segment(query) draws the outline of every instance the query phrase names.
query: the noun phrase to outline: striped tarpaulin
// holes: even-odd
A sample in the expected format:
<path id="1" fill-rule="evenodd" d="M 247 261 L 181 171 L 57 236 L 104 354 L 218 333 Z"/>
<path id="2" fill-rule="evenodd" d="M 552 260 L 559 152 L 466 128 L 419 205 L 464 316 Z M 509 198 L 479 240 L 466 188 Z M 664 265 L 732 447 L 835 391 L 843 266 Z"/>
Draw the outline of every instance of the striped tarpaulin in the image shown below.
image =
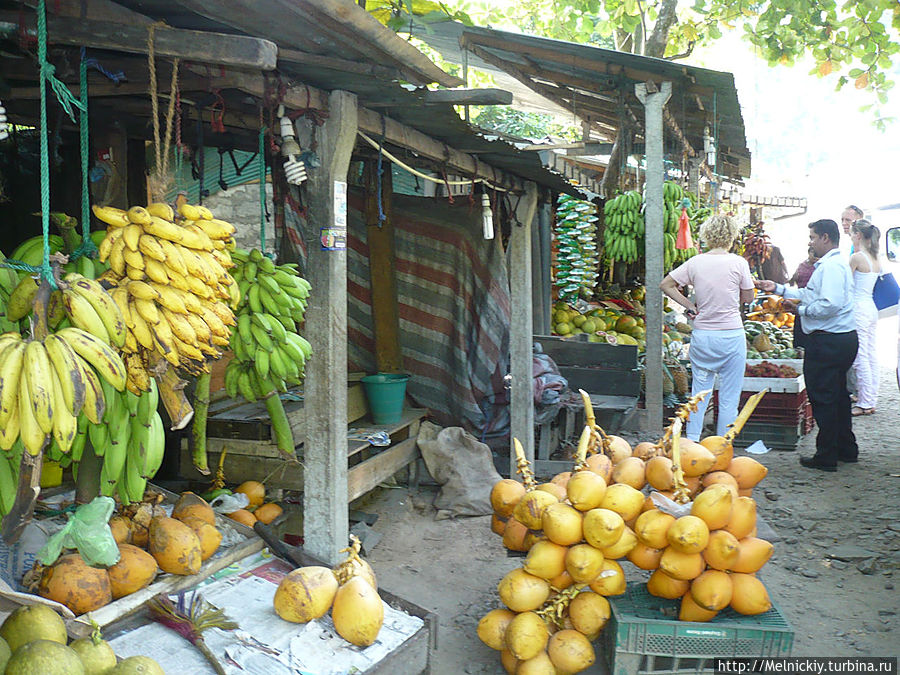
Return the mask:
<path id="1" fill-rule="evenodd" d="M 411 374 L 407 392 L 416 405 L 431 409 L 438 423 L 480 431 L 486 421 L 479 404 L 485 398 L 503 390 L 502 379 L 508 368 L 510 301 L 506 261 L 499 239 L 483 240 L 480 208 L 473 208 L 468 199 L 457 199 L 453 206 L 445 200 L 394 194 L 392 207 L 401 345 L 405 371 Z M 348 275 L 348 354 L 350 370 L 375 372 L 368 252 L 361 191 L 351 191 L 349 208 Z"/>

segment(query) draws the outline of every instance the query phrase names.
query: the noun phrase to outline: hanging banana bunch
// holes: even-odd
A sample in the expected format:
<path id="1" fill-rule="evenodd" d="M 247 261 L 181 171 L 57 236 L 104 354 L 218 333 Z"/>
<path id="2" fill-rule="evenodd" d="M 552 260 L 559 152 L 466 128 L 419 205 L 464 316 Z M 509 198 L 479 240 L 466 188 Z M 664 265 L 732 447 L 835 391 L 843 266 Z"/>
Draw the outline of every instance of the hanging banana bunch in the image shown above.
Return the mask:
<path id="1" fill-rule="evenodd" d="M 225 389 L 230 397 L 242 396 L 249 401 L 264 400 L 273 422 L 279 449 L 293 457 L 294 445 L 278 392 L 285 392 L 289 386 L 298 384 L 303 380 L 305 363 L 312 353 L 310 343 L 298 333 L 303 321 L 311 285 L 297 273 L 295 264 L 276 264 L 256 249 L 247 252 L 237 248 L 232 254 L 235 261 L 234 278 L 240 290 L 240 301 L 237 307 L 237 327 L 232 333 L 230 345 L 235 357 L 225 371 Z"/>
<path id="2" fill-rule="evenodd" d="M 633 190 L 621 194 L 614 198 L 607 201 L 604 206 L 605 225 L 604 234 L 604 253 L 606 258 L 611 261 L 617 261 L 629 264 L 638 260 L 643 254 L 644 245 L 643 240 L 645 227 L 642 209 L 642 199 L 639 192 Z"/>
<path id="3" fill-rule="evenodd" d="M 215 218 L 205 206 L 179 205 L 179 219 L 169 205 L 155 202 L 146 208 L 135 206 L 126 211 L 107 207 L 92 207 L 95 215 L 110 226 L 100 246 L 100 259 L 109 262 L 110 270 L 101 277 L 114 286 L 111 295 L 123 314 L 127 328 L 125 345 L 128 390 L 136 394 L 150 389 L 150 368 L 163 359 L 180 371 L 195 375 L 208 372 L 208 362 L 221 356 L 220 349 L 227 346 L 234 317 L 229 305 L 236 305 L 238 289 L 227 270 L 233 265 L 228 249 L 233 243 L 234 226 Z"/>

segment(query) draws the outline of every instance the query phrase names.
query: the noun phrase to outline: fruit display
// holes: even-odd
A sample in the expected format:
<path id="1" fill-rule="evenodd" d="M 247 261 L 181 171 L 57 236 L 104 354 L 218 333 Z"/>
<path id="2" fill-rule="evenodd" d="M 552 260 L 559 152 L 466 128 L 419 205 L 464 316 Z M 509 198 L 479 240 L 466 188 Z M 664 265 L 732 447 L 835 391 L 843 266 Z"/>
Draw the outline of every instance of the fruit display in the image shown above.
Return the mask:
<path id="1" fill-rule="evenodd" d="M 784 298 L 777 296 L 764 296 L 756 299 L 753 307 L 751 311 L 746 314 L 747 318 L 754 321 L 767 322 L 772 324 L 779 328 L 783 327 L 792 328 L 795 320 L 795 315 L 790 312 L 784 311 L 783 306 Z"/>
<path id="2" fill-rule="evenodd" d="M 230 306 L 237 303 L 239 290 L 227 270 L 233 266 L 228 250 L 235 227 L 215 218 L 208 209 L 183 203 L 179 206 L 178 217 L 168 204 L 154 203 L 145 208 L 136 205 L 126 211 L 109 207 L 93 206 L 94 215 L 108 225 L 107 234 L 100 246 L 99 258 L 111 267 L 101 278 L 113 286 L 111 294 L 122 313 L 127 327 L 124 346 L 128 389 L 136 394 L 149 389 L 152 370 L 163 360 L 179 370 L 194 375 L 208 372 L 208 362 L 221 356 L 220 348 L 226 347 L 235 321 Z"/>
<path id="3" fill-rule="evenodd" d="M 744 329 L 747 342 L 747 359 L 771 358 L 776 359 L 791 359 L 799 357 L 799 353 L 793 346 L 793 329 L 785 327 L 780 328 L 769 322 L 763 321 L 748 321 L 744 321 Z"/>
<path id="4" fill-rule="evenodd" d="M 298 333 L 304 317 L 311 285 L 297 273 L 295 264 L 277 265 L 255 248 L 251 251 L 235 250 L 233 256 L 236 263 L 234 278 L 240 291 L 240 301 L 236 308 L 236 329 L 231 333 L 230 345 L 235 357 L 227 366 L 225 376 L 225 391 L 233 398 L 239 395 L 250 401 L 263 400 L 271 418 L 279 449 L 287 456 L 293 456 L 295 444 L 278 392 L 286 392 L 288 387 L 298 384 L 303 380 L 305 362 L 313 353 L 309 342 Z"/>
<path id="5" fill-rule="evenodd" d="M 21 606 L 7 616 L 0 628 L 0 668 L 9 675 L 31 675 L 37 673 L 44 675 L 124 675 L 139 673 L 146 675 L 163 675 L 164 671 L 156 661 L 146 656 L 131 657 L 120 662 L 111 646 L 103 638 L 98 628 L 90 636 L 68 642 L 66 628 L 62 618 L 52 609 L 45 605 L 37 604 Z"/>
<path id="6" fill-rule="evenodd" d="M 559 194 L 554 233 L 557 245 L 555 275 L 558 297 L 565 302 L 573 302 L 580 297 L 590 297 L 597 282 L 599 261 L 596 241 L 597 223 L 596 208 L 591 202 L 579 200 L 565 194 Z"/>
<path id="7" fill-rule="evenodd" d="M 559 672 L 579 672 L 594 663 L 594 652 L 590 644 L 610 616 L 606 596 L 625 593 L 625 578 L 617 559 L 625 558 L 640 569 L 653 571 L 647 590 L 660 597 L 682 598 L 681 620 L 708 621 L 727 605 L 742 614 L 760 614 L 771 607 L 766 589 L 754 575 L 772 555 L 772 544 L 756 537 L 756 504 L 751 495 L 768 470 L 751 457 L 734 457 L 732 443 L 763 395 L 755 395 L 744 407 L 727 437 L 708 437 L 697 443 L 680 438 L 680 428 L 701 398 L 693 397 L 676 412 L 675 420 L 658 441 L 630 446 L 623 438 L 608 435 L 597 426 L 588 395 L 582 391 L 587 421 L 581 436 L 573 470 L 557 475 L 548 483 L 537 485 L 517 441 L 518 468 L 524 482 L 504 478 L 491 490 L 492 529 L 509 549 L 527 552 L 523 566 L 513 570 L 499 582 L 498 593 L 504 607 L 490 611 L 479 622 L 478 635 L 486 645 L 501 651 L 501 662 L 510 674 L 548 662 Z M 554 637 L 568 631 L 564 638 L 578 657 L 565 663 L 552 647 Z M 644 492 L 647 487 L 673 501 L 660 503 Z"/>
<path id="8" fill-rule="evenodd" d="M 770 240 L 764 229 L 763 222 L 749 226 L 744 230 L 741 242 L 742 256 L 747 260 L 751 270 L 758 270 L 761 266 L 768 258 L 771 252 L 770 244 Z"/>
<path id="9" fill-rule="evenodd" d="M 745 370 L 745 377 L 787 378 L 797 378 L 800 374 L 796 369 L 790 366 L 771 363 L 764 360 L 761 364 L 746 365 Z"/>
<path id="10" fill-rule="evenodd" d="M 382 626 L 384 618 L 384 604 L 378 593 L 376 577 L 370 565 L 359 556 L 360 540 L 351 534 L 351 546 L 343 550 L 349 557 L 333 569 L 319 566 L 308 566 L 295 569 L 281 580 L 273 598 L 274 610 L 282 620 L 298 623 L 305 623 L 324 616 L 330 609 L 333 624 L 338 634 L 353 645 L 365 647 L 374 643 Z"/>
<path id="11" fill-rule="evenodd" d="M 553 308 L 552 318 L 554 334 L 562 336 L 576 335 L 586 333 L 590 342 L 633 345 L 643 348 L 645 341 L 645 324 L 642 301 L 644 294 L 642 286 L 619 294 L 625 305 L 602 304 L 580 312 L 570 305 L 558 301 Z M 625 306 L 631 308 L 626 311 Z"/>

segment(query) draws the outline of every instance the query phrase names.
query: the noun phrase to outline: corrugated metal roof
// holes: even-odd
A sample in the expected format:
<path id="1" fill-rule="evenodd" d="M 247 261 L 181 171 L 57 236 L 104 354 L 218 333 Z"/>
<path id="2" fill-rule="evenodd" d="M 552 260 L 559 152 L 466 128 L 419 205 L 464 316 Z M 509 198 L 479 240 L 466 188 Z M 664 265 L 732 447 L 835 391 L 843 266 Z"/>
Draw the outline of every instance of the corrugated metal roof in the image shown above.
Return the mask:
<path id="1" fill-rule="evenodd" d="M 633 114 L 642 121 L 642 107 L 634 95 L 634 84 L 647 81 L 672 83 L 673 91 L 666 108 L 695 150 L 702 153 L 704 127 L 709 123 L 711 132 L 717 132 L 723 173 L 735 178 L 750 176 L 750 159 L 737 92 L 732 74 L 665 60 L 547 38 L 471 26 L 449 21 L 430 25 L 427 31 L 416 32 L 418 37 L 436 49 L 449 61 L 462 63 L 465 51 L 469 67 L 493 73 L 498 85 L 514 92 L 514 105 L 558 114 L 564 113 L 582 118 L 589 117 L 598 124 L 598 130 L 609 128 L 606 138 L 612 137 L 626 115 Z"/>

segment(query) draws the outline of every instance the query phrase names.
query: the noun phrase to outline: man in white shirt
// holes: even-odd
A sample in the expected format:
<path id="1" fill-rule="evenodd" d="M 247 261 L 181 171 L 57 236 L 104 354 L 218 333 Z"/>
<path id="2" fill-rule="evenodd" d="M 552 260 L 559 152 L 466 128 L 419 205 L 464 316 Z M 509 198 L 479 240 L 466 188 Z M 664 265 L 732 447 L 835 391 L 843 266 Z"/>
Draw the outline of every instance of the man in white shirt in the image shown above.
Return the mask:
<path id="1" fill-rule="evenodd" d="M 787 300 L 784 305 L 788 311 L 795 311 L 802 319 L 802 329 L 805 334 L 805 353 L 803 369 L 809 399 L 818 428 L 815 456 L 799 460 L 804 467 L 832 472 L 836 471 L 838 461 L 854 463 L 858 461 L 858 447 L 852 429 L 851 405 L 845 375 L 856 357 L 858 342 L 853 313 L 853 279 L 847 259 L 839 251 L 840 234 L 837 223 L 832 220 L 819 220 L 810 224 L 810 246 L 819 258 L 806 288 L 798 289 L 763 280 L 754 282 L 757 288 L 781 295 Z M 789 301 L 798 300 L 799 304 Z"/>
<path id="2" fill-rule="evenodd" d="M 840 250 L 842 254 L 849 258 L 853 251 L 852 243 L 850 239 L 850 228 L 855 221 L 864 217 L 864 212 L 858 207 L 851 204 L 842 211 L 841 218 L 841 228 L 843 231 L 840 244 Z"/>

